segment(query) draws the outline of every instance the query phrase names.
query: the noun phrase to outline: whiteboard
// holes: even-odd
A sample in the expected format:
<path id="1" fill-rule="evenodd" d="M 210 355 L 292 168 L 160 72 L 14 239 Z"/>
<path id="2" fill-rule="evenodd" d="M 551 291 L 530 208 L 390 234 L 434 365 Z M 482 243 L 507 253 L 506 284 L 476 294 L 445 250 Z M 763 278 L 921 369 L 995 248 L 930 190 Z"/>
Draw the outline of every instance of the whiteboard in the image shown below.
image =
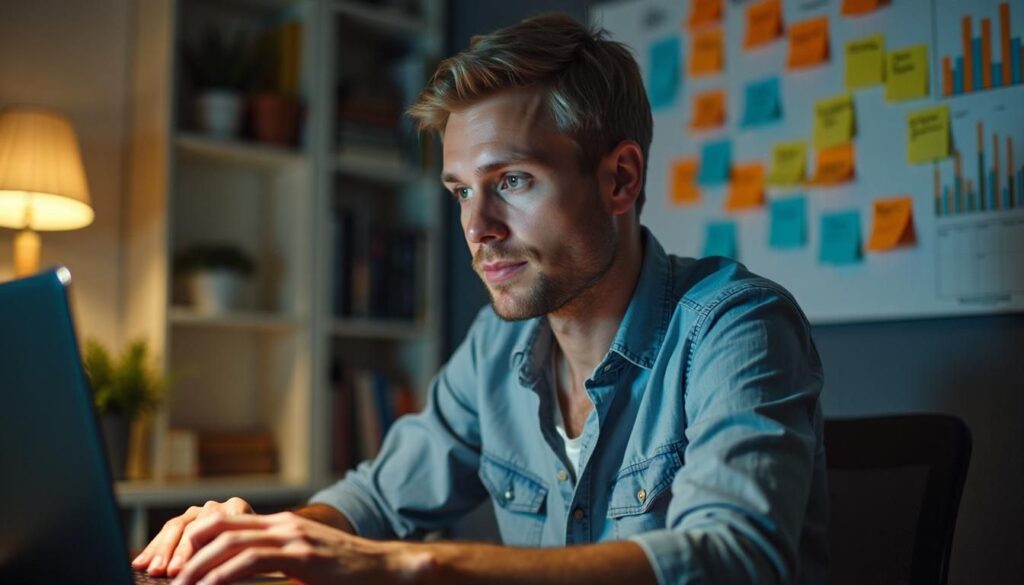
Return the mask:
<path id="1" fill-rule="evenodd" d="M 630 46 L 648 84 L 651 45 L 674 35 L 680 37 L 678 84 L 671 104 L 654 109 L 654 132 L 647 179 L 647 202 L 640 217 L 670 253 L 701 257 L 709 223 L 728 220 L 736 225 L 736 258 L 750 269 L 791 289 L 812 322 L 825 323 L 1015 312 L 1024 310 L 1024 198 L 1017 180 L 1015 200 L 969 210 L 965 199 L 958 209 L 952 200 L 953 187 L 971 182 L 977 192 L 980 123 L 986 167 L 992 167 L 992 138 L 1000 144 L 1000 175 L 1019 177 L 1024 155 L 1024 85 L 1012 84 L 955 95 L 944 96 L 943 57 L 963 56 L 963 17 L 971 17 L 973 34 L 979 37 L 982 19 L 990 19 L 994 57 L 1001 55 L 1000 0 L 894 0 L 872 13 L 855 17 L 840 16 L 841 1 L 782 1 L 783 34 L 774 42 L 750 52 L 741 48 L 749 2 L 724 2 L 725 65 L 722 74 L 694 77 L 687 74 L 692 41 L 687 27 L 691 0 L 638 0 L 597 4 L 591 11 L 591 22 L 608 30 L 612 38 Z M 851 91 L 855 114 L 855 178 L 839 186 L 765 187 L 766 205 L 737 213 L 724 210 L 728 185 L 700 187 L 700 203 L 682 206 L 670 202 L 671 165 L 682 156 L 700 157 L 703 144 L 731 139 L 733 162 L 762 161 L 768 174 L 775 143 L 802 139 L 808 144 L 808 174 L 813 173 L 814 102 L 846 92 L 845 42 L 884 33 L 886 50 L 927 44 L 929 69 L 928 96 L 911 101 L 887 102 L 884 84 Z M 821 217 L 828 213 L 855 210 L 859 213 L 862 243 L 870 238 L 874 200 L 899 196 L 912 197 L 914 244 L 883 252 L 862 251 L 861 260 L 848 265 L 821 262 Z M 907 113 L 940 104 L 949 105 L 952 147 L 959 154 L 962 168 L 957 178 L 954 157 L 917 165 L 907 162 Z M 788 43 L 785 31 L 791 23 L 827 15 L 831 56 L 824 65 L 792 72 L 786 70 Z M 806 242 L 793 250 L 769 246 L 771 220 L 768 204 L 773 200 L 802 195 L 806 201 Z M 781 120 L 752 128 L 741 127 L 746 85 L 773 75 L 780 77 Z M 722 127 L 697 133 L 689 128 L 694 94 L 718 88 L 726 90 L 726 120 Z M 1010 0 L 1007 24 L 1016 44 L 1024 35 L 1024 1 Z M 1003 173 L 1008 165 L 1007 139 L 1018 145 L 1012 173 Z"/>

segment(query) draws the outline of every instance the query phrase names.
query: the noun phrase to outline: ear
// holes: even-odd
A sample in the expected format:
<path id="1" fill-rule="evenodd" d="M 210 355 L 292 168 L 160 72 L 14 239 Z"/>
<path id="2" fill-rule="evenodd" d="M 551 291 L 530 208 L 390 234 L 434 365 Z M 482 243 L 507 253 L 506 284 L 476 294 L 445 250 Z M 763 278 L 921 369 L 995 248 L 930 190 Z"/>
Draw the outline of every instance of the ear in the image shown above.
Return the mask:
<path id="1" fill-rule="evenodd" d="M 640 145 L 632 140 L 623 140 L 603 158 L 601 166 L 606 173 L 610 189 L 607 202 L 609 211 L 614 215 L 623 215 L 633 209 L 636 201 L 643 187 L 644 179 L 644 156 Z"/>

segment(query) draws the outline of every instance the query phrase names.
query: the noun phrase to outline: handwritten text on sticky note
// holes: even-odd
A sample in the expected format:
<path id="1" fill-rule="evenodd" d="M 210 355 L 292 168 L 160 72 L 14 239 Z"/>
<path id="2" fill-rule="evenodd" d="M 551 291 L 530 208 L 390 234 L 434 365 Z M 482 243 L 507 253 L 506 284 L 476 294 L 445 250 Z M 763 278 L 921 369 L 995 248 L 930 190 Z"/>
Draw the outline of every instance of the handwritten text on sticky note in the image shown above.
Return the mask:
<path id="1" fill-rule="evenodd" d="M 787 62 L 787 68 L 796 69 L 810 67 L 822 64 L 829 59 L 829 46 L 828 17 L 819 17 L 791 24 L 789 30 L 789 50 Z"/>
<path id="2" fill-rule="evenodd" d="M 820 100 L 815 105 L 814 145 L 818 148 L 824 148 L 849 143 L 852 139 L 855 125 L 853 103 L 850 94 L 844 94 L 836 97 Z"/>
<path id="3" fill-rule="evenodd" d="M 926 45 L 919 45 L 911 47 L 892 51 L 887 54 L 886 63 L 886 100 L 891 102 L 896 101 L 904 101 L 923 98 L 928 96 L 928 51 Z"/>
<path id="4" fill-rule="evenodd" d="M 915 244 L 916 238 L 913 222 L 912 199 L 908 196 L 901 197 L 875 200 L 873 207 L 872 232 L 867 246 L 868 250 L 878 252 L 891 250 L 897 247 Z"/>
<path id="5" fill-rule="evenodd" d="M 910 163 L 917 164 L 947 158 L 950 154 L 950 137 L 949 112 L 947 104 L 909 112 L 907 116 L 907 129 L 908 159 Z"/>
<path id="6" fill-rule="evenodd" d="M 880 33 L 863 38 L 847 42 L 845 46 L 846 68 L 846 85 L 849 90 L 882 84 L 884 80 L 885 64 L 885 42 L 884 35 Z"/>

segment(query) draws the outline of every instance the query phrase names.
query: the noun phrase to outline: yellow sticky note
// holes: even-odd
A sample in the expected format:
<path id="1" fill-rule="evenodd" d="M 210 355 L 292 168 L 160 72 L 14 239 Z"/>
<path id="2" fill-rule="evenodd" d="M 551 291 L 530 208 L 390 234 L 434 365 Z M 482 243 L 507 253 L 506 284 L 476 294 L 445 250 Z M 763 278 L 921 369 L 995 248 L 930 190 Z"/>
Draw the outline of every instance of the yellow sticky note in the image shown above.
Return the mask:
<path id="1" fill-rule="evenodd" d="M 888 0 L 843 0 L 841 11 L 842 16 L 857 16 L 867 14 L 877 9 Z"/>
<path id="2" fill-rule="evenodd" d="M 907 118 L 908 152 L 908 159 L 910 163 L 917 164 L 950 157 L 950 131 L 948 106 L 942 105 L 922 109 L 908 113 Z"/>
<path id="3" fill-rule="evenodd" d="M 699 203 L 700 199 L 700 193 L 695 180 L 698 169 L 698 161 L 695 157 L 676 160 L 672 166 L 672 190 L 669 202 L 676 206 Z"/>
<path id="4" fill-rule="evenodd" d="M 789 50 L 787 64 L 788 69 L 796 69 L 809 67 L 825 63 L 829 58 L 829 42 L 828 17 L 819 17 L 795 23 L 791 25 L 788 32 L 789 40 Z"/>
<path id="5" fill-rule="evenodd" d="M 873 214 L 872 229 L 867 249 L 875 252 L 891 250 L 897 247 L 912 245 L 916 242 L 916 235 L 913 222 L 912 203 L 912 198 L 908 196 L 876 200 L 873 205 Z"/>
<path id="6" fill-rule="evenodd" d="M 692 129 L 709 129 L 719 127 L 725 123 L 725 90 L 713 90 L 697 94 L 694 98 L 693 107 L 693 112 L 690 125 Z"/>
<path id="7" fill-rule="evenodd" d="M 735 164 L 732 169 L 732 180 L 729 193 L 725 207 L 727 211 L 736 211 L 764 206 L 764 172 L 762 163 L 756 162 L 747 164 Z"/>
<path id="8" fill-rule="evenodd" d="M 848 143 L 852 140 L 855 125 L 853 103 L 850 94 L 843 95 L 818 101 L 815 106 L 814 144 L 817 149 Z"/>
<path id="9" fill-rule="evenodd" d="M 747 50 L 759 47 L 780 37 L 782 32 L 782 23 L 781 0 L 765 0 L 752 4 L 746 9 L 746 31 L 743 44 L 743 48 Z"/>
<path id="10" fill-rule="evenodd" d="M 691 52 L 690 71 L 693 76 L 707 75 L 721 72 L 724 65 L 724 51 L 723 32 L 721 28 L 696 32 L 693 36 L 693 48 Z"/>
<path id="11" fill-rule="evenodd" d="M 805 179 L 806 153 L 806 143 L 802 141 L 777 143 L 773 148 L 771 173 L 768 179 L 769 184 L 782 186 L 798 184 Z"/>
<path id="12" fill-rule="evenodd" d="M 810 183 L 816 185 L 833 185 L 851 181 L 854 175 L 854 150 L 851 143 L 819 150 L 816 157 L 816 172 Z"/>
<path id="13" fill-rule="evenodd" d="M 688 23 L 691 29 L 708 24 L 716 23 L 721 21 L 723 12 L 723 4 L 722 0 L 693 0 L 691 3 L 691 10 Z"/>
<path id="14" fill-rule="evenodd" d="M 891 102 L 917 99 L 927 97 L 928 93 L 928 52 L 926 44 L 892 51 L 887 54 L 886 61 L 886 100 Z"/>
<path id="15" fill-rule="evenodd" d="M 849 90 L 881 84 L 885 78 L 885 44 L 884 35 L 880 33 L 863 38 L 847 42 L 845 46 L 846 68 L 846 85 Z"/>

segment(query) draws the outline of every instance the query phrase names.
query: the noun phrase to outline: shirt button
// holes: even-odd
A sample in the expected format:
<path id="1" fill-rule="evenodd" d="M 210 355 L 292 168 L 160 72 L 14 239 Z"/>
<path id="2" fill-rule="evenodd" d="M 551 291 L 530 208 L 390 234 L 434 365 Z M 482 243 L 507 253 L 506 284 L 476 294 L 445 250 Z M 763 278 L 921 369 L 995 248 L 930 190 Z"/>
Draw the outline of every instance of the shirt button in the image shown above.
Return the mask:
<path id="1" fill-rule="evenodd" d="M 585 515 L 585 514 L 582 508 L 578 508 L 573 512 L 573 517 L 576 522 L 578 522 L 582 521 Z"/>
<path id="2" fill-rule="evenodd" d="M 642 489 L 640 489 L 637 493 L 637 498 L 640 503 L 643 503 L 646 499 L 647 495 L 646 490 Z"/>
<path id="3" fill-rule="evenodd" d="M 514 493 L 511 488 L 507 490 L 506 490 L 504 494 L 504 498 L 508 501 L 512 501 L 514 498 Z"/>
<path id="4" fill-rule="evenodd" d="M 612 366 L 612 364 L 606 364 L 603 369 L 604 371 L 608 371 Z"/>
<path id="5" fill-rule="evenodd" d="M 563 482 L 567 480 L 569 476 L 566 470 L 559 470 L 556 475 L 557 480 L 561 482 Z"/>

